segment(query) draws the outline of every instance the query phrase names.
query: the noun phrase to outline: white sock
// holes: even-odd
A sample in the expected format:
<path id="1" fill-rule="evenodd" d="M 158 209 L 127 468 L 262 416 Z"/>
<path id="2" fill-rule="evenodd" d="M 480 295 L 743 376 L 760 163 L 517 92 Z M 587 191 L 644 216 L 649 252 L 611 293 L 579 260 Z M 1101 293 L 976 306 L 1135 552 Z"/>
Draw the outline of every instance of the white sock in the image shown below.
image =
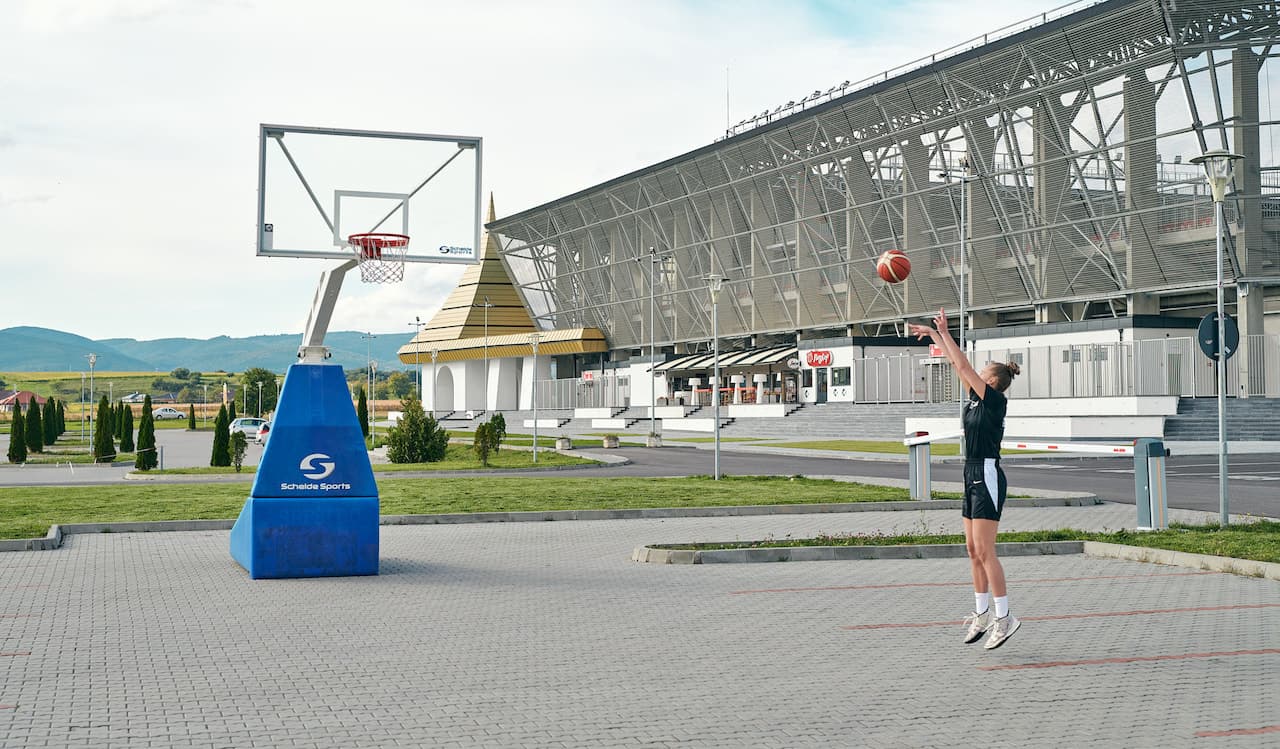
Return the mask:
<path id="1" fill-rule="evenodd" d="M 996 612 L 996 618 L 1004 618 L 1009 615 L 1008 595 L 1002 596 L 994 597 L 995 608 Z"/>
<path id="2" fill-rule="evenodd" d="M 983 592 L 981 593 L 975 592 L 975 613 L 980 614 L 984 613 L 988 610 L 990 601 L 990 596 L 989 592 Z"/>

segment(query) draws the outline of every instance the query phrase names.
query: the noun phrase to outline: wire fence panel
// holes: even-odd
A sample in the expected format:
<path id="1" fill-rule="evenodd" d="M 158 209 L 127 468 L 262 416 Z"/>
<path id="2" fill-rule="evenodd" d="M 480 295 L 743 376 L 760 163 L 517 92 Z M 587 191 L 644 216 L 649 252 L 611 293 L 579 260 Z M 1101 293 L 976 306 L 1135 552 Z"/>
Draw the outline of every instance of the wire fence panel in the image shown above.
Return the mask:
<path id="1" fill-rule="evenodd" d="M 586 380 L 579 378 L 571 378 L 538 380 L 537 404 L 539 409 L 612 408 L 626 408 L 630 399 L 630 387 L 629 376 L 604 376 Z"/>

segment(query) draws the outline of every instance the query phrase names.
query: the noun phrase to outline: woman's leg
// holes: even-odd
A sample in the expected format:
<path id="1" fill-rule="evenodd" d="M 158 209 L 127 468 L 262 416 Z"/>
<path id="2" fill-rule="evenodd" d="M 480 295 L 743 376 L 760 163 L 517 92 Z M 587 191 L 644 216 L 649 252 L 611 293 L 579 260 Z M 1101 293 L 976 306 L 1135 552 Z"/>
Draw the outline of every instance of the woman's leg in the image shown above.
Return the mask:
<path id="1" fill-rule="evenodd" d="M 977 542 L 975 535 L 974 523 L 984 521 L 975 521 L 969 518 L 962 518 L 966 541 L 966 546 L 971 565 L 971 571 L 975 593 L 990 593 L 989 580 Z M 992 550 L 994 554 L 994 536 L 993 534 Z M 1003 591 L 1003 577 L 1001 577 L 1001 588 Z"/>
<path id="2" fill-rule="evenodd" d="M 979 582 L 979 568 L 981 568 L 982 582 L 990 585 L 989 589 L 993 597 L 1003 597 L 1007 595 L 1005 578 L 1002 566 L 997 556 L 995 545 L 999 521 L 978 519 L 966 520 L 966 534 L 968 549 L 974 571 L 975 587 Z"/>

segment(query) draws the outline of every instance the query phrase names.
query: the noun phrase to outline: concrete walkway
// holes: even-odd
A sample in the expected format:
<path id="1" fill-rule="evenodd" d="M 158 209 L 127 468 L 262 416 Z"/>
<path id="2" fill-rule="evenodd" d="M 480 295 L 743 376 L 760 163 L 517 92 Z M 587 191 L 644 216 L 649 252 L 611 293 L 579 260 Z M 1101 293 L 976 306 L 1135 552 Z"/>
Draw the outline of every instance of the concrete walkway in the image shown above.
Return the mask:
<path id="1" fill-rule="evenodd" d="M 1014 558 L 1007 561 L 1013 609 L 1026 623 L 1006 647 L 990 652 L 959 643 L 960 619 L 973 607 L 966 560 L 874 561 L 666 567 L 630 562 L 630 551 L 642 543 L 833 533 L 956 532 L 957 512 L 922 512 L 384 527 L 379 577 L 252 581 L 228 557 L 226 531 L 71 536 L 63 550 L 0 555 L 0 747 L 697 746 L 701 747 L 1274 746 L 1280 729 L 1280 582 L 1083 556 Z M 1117 528 L 1133 523 L 1132 506 L 1010 509 L 1007 529 L 1059 527 Z M 1175 519 L 1195 521 L 1202 513 L 1174 511 Z"/>

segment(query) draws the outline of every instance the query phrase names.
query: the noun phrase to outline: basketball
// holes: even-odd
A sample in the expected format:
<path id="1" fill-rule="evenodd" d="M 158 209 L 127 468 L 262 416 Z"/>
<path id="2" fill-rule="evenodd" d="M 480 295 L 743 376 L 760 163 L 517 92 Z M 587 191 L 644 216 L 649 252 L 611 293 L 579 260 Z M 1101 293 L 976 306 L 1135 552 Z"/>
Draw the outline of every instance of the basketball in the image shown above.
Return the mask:
<path id="1" fill-rule="evenodd" d="M 877 273 L 885 281 L 889 283 L 898 283 L 904 281 L 910 273 L 911 265 L 909 260 L 904 253 L 895 249 L 886 251 L 880 256 L 877 262 Z"/>

